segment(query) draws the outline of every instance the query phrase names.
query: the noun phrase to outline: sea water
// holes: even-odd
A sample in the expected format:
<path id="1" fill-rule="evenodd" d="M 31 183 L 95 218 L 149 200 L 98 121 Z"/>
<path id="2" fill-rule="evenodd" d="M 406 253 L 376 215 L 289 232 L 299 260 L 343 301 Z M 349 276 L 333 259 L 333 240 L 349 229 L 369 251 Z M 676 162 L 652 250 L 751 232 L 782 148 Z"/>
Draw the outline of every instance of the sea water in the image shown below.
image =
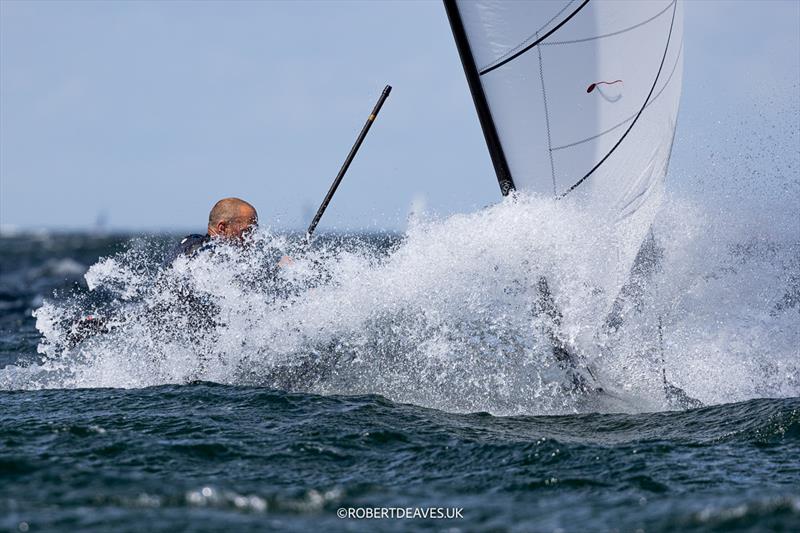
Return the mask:
<path id="1" fill-rule="evenodd" d="M 30 234 L 2 236 L 0 343 L 2 526 L 11 529 L 175 530 L 310 529 L 599 530 L 792 530 L 800 521 L 800 326 L 800 240 L 790 217 L 728 219 L 675 195 L 667 199 L 654 228 L 660 259 L 641 299 L 626 309 L 624 325 L 612 332 L 605 325 L 612 297 L 599 277 L 609 232 L 586 232 L 589 214 L 566 202 L 519 196 L 470 214 L 414 219 L 404 234 L 325 235 L 309 246 L 301 236 L 260 228 L 243 247 L 221 246 L 165 266 L 163 259 L 178 237 Z M 576 390 L 551 350 L 554 326 L 563 342 L 594 374 L 602 394 Z M 461 518 L 340 519 L 338 511 L 365 513 L 367 508 L 460 510 Z M 108 331 L 73 344 L 68 339 L 75 320 L 89 314 L 108 320 Z M 664 378 L 707 406 L 683 412 L 664 394 Z M 561 318 L 558 324 L 537 308 L 539 279 L 546 279 Z M 275 268 L 282 254 L 294 258 L 291 266 Z"/>

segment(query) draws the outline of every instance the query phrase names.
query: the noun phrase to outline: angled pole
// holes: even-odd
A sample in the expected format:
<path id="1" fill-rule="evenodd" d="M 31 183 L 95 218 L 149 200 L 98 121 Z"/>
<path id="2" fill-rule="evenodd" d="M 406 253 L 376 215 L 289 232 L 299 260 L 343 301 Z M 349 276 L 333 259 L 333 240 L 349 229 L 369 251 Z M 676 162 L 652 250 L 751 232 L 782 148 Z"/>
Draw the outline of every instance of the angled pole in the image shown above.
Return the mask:
<path id="1" fill-rule="evenodd" d="M 378 114 L 386 99 L 392 90 L 391 86 L 386 85 L 378 100 L 345 160 L 343 164 L 309 226 L 307 230 L 306 238 L 310 241 L 312 235 L 335 193 L 344 176 Z"/>
<path id="2" fill-rule="evenodd" d="M 504 197 L 516 188 L 514 183 L 488 103 L 468 40 L 464 26 L 455 0 L 444 0 L 444 5 L 473 100 L 502 194 Z"/>

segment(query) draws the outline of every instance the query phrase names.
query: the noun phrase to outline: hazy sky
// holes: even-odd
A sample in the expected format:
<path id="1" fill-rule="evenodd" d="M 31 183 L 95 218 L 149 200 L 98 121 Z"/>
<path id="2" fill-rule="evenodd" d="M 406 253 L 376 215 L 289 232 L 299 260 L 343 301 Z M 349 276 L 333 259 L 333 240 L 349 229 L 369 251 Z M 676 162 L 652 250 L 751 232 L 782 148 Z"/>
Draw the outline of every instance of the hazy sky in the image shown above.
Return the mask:
<path id="1" fill-rule="evenodd" d="M 393 84 L 393 92 L 319 228 L 402 228 L 413 198 L 424 198 L 428 209 L 440 213 L 472 210 L 499 199 L 499 191 L 441 2 L 273 2 L 21 1 L 0 0 L 0 224 L 23 227 L 88 228 L 103 212 L 113 228 L 148 230 L 177 228 L 201 231 L 211 203 L 222 196 L 242 196 L 258 206 L 262 219 L 282 228 L 303 228 L 321 200 L 384 84 Z M 797 103 L 800 98 L 800 1 L 688 1 L 686 7 L 684 92 L 672 167 L 679 174 L 705 162 L 698 155 L 722 147 L 731 117 L 760 124 L 765 130 L 752 132 L 754 139 L 789 131 L 797 140 Z"/>

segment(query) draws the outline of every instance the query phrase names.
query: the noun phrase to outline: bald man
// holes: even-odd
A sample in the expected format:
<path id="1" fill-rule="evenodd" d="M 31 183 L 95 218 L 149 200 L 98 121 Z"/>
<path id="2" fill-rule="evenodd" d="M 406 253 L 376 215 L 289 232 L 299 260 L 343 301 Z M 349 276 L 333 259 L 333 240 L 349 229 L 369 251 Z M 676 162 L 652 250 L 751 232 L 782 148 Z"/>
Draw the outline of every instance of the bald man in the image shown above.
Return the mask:
<path id="1" fill-rule="evenodd" d="M 238 198 L 226 198 L 217 202 L 210 211 L 206 235 L 194 234 L 186 236 L 167 258 L 163 266 L 170 266 L 180 255 L 191 256 L 203 249 L 212 246 L 215 241 L 222 241 L 235 243 L 243 241 L 248 233 L 258 226 L 258 216 L 256 210 L 251 204 Z M 113 330 L 107 318 L 102 316 L 88 315 L 74 322 L 66 338 L 67 346 L 71 349 L 87 338 Z M 212 328 L 215 324 L 215 307 L 200 295 L 183 294 L 182 298 L 187 305 L 193 306 L 193 326 L 199 330 Z M 285 256 L 278 261 L 278 266 L 282 267 L 292 263 L 291 259 Z"/>
<path id="2" fill-rule="evenodd" d="M 169 259 L 170 264 L 176 258 L 182 255 L 190 256 L 210 244 L 215 240 L 231 242 L 242 242 L 248 232 L 252 231 L 258 225 L 258 217 L 256 209 L 249 203 L 238 198 L 231 197 L 219 200 L 210 211 L 206 235 L 195 234 L 189 235 L 182 240 Z"/>

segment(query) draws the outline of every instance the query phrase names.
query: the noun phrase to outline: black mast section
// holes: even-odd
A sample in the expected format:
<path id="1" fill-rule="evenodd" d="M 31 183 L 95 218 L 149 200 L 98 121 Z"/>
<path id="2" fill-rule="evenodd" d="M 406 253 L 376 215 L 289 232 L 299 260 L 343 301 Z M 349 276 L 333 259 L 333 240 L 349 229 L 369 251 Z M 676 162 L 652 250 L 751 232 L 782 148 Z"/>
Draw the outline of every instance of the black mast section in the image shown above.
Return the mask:
<path id="1" fill-rule="evenodd" d="M 479 74 L 469 45 L 464 27 L 455 0 L 443 0 L 445 8 L 473 99 L 487 145 L 502 193 L 505 197 L 515 187 L 485 95 L 479 78 Z"/>
<path id="2" fill-rule="evenodd" d="M 306 238 L 310 241 L 311 237 L 321 218 L 328 206 L 344 176 L 382 107 L 386 99 L 389 95 L 392 89 L 391 85 L 386 85 L 384 89 L 352 147 L 323 201 L 310 224 L 307 230 Z"/>

